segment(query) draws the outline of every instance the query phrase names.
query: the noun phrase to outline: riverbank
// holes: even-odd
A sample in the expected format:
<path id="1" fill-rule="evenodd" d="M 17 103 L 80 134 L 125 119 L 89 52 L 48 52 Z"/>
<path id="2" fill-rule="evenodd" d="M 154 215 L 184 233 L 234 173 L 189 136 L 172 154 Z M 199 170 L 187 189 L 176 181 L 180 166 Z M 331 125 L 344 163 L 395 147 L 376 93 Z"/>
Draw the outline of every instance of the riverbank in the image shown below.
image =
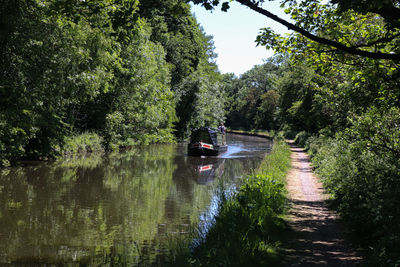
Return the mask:
<path id="1" fill-rule="evenodd" d="M 269 133 L 265 131 L 256 131 L 250 132 L 238 130 L 229 130 L 228 128 L 227 133 L 231 133 L 240 135 L 253 136 L 259 137 L 266 138 L 270 140 L 272 140 L 274 139 L 272 135 Z"/>
<path id="2" fill-rule="evenodd" d="M 247 265 L 254 266 L 261 266 L 267 264 L 279 264 L 282 240 L 288 231 L 287 225 L 284 220 L 284 215 L 287 207 L 286 203 L 285 177 L 290 167 L 290 149 L 283 139 L 275 140 L 272 152 L 266 156 L 259 168 L 255 170 L 253 174 L 247 177 L 236 193 L 232 196 L 221 195 L 218 213 L 212 225 L 204 236 L 200 233 L 195 237 L 197 241 L 194 249 L 181 249 L 185 246 L 179 245 L 180 251 L 171 255 L 170 266 L 243 266 Z"/>

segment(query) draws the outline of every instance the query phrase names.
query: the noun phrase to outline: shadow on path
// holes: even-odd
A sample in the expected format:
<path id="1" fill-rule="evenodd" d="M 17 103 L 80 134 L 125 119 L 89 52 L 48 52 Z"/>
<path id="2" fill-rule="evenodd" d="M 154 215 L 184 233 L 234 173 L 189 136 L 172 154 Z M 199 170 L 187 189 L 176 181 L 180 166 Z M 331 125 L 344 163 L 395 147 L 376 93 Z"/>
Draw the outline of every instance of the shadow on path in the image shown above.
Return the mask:
<path id="1" fill-rule="evenodd" d="M 292 168 L 287 177 L 287 185 L 291 204 L 291 208 L 289 214 L 289 224 L 293 230 L 292 236 L 288 242 L 285 254 L 287 259 L 283 266 L 360 266 L 362 263 L 362 259 L 357 251 L 351 247 L 351 244 L 347 241 L 346 232 L 337 215 L 328 209 L 327 200 L 327 196 L 319 180 L 312 172 L 308 157 L 305 151 L 295 146 L 290 140 L 292 155 Z"/>

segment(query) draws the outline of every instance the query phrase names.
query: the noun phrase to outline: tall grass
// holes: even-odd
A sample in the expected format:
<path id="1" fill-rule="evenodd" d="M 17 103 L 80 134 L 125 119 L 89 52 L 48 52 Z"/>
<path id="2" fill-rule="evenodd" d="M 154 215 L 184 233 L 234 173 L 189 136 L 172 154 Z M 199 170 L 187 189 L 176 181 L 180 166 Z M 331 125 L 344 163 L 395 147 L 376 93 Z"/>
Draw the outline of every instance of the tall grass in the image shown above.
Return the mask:
<path id="1" fill-rule="evenodd" d="M 276 140 L 272 152 L 266 156 L 260 167 L 244 180 L 237 192 L 231 196 L 221 193 L 220 198 L 219 211 L 213 222 L 206 233 L 199 231 L 191 237 L 197 237 L 196 247 L 187 250 L 187 246 L 177 245 L 170 258 L 170 264 L 174 266 L 262 266 L 268 264 L 276 264 L 280 261 L 279 249 L 284 233 L 287 232 L 287 227 L 282 217 L 286 207 L 286 193 L 284 180 L 290 165 L 290 150 L 283 140 Z M 188 238 L 185 245 L 190 245 Z M 180 253 L 176 253 L 178 249 Z"/>

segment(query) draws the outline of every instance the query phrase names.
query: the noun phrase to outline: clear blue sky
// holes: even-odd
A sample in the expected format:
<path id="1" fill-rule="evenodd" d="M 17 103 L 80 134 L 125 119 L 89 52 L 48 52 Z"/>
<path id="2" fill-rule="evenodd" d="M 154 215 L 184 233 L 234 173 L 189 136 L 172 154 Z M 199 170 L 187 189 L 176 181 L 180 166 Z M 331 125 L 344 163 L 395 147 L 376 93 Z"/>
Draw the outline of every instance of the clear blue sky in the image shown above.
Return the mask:
<path id="1" fill-rule="evenodd" d="M 230 4 L 231 8 L 227 12 L 223 12 L 217 9 L 212 12 L 206 10 L 199 5 L 192 6 L 192 11 L 195 15 L 198 21 L 204 29 L 207 35 L 212 35 L 216 47 L 215 51 L 218 55 L 217 62 L 219 69 L 222 73 L 232 72 L 238 75 L 242 74 L 256 65 L 262 64 L 263 60 L 273 55 L 273 51 L 267 50 L 263 47 L 256 47 L 255 39 L 262 27 L 270 27 L 277 32 L 282 34 L 288 32 L 287 28 L 262 15 L 255 12 L 246 7 L 234 2 Z M 286 19 L 288 19 L 288 17 L 279 6 L 279 1 L 265 2 L 264 7 L 274 14 Z"/>

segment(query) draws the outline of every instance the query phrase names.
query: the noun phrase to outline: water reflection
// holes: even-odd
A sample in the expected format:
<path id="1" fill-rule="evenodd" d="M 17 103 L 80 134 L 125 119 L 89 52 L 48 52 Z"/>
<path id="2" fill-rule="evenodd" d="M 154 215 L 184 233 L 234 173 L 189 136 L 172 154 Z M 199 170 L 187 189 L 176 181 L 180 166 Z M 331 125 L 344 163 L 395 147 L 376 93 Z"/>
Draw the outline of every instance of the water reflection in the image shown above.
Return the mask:
<path id="1" fill-rule="evenodd" d="M 210 157 L 188 157 L 188 168 L 191 172 L 191 177 L 199 184 L 205 184 L 213 181 L 215 177 L 219 177 L 223 176 L 225 159 L 224 158 Z"/>
<path id="2" fill-rule="evenodd" d="M 226 183 L 233 184 L 240 178 L 258 165 L 270 145 L 262 139 L 251 139 L 233 136 L 228 141 L 230 145 L 230 151 L 220 157 L 208 158 L 195 158 L 186 156 L 186 145 L 156 145 L 107 156 L 95 156 L 49 164 L 44 163 L 2 170 L 0 177 L 0 263 L 29 264 L 85 264 L 94 265 L 109 264 L 113 265 L 122 264 L 131 266 L 156 264 L 161 262 L 163 253 L 166 249 L 165 242 L 171 235 L 184 234 L 192 223 L 197 222 L 200 215 L 204 213 L 210 205 L 214 188 L 222 180 Z"/>

